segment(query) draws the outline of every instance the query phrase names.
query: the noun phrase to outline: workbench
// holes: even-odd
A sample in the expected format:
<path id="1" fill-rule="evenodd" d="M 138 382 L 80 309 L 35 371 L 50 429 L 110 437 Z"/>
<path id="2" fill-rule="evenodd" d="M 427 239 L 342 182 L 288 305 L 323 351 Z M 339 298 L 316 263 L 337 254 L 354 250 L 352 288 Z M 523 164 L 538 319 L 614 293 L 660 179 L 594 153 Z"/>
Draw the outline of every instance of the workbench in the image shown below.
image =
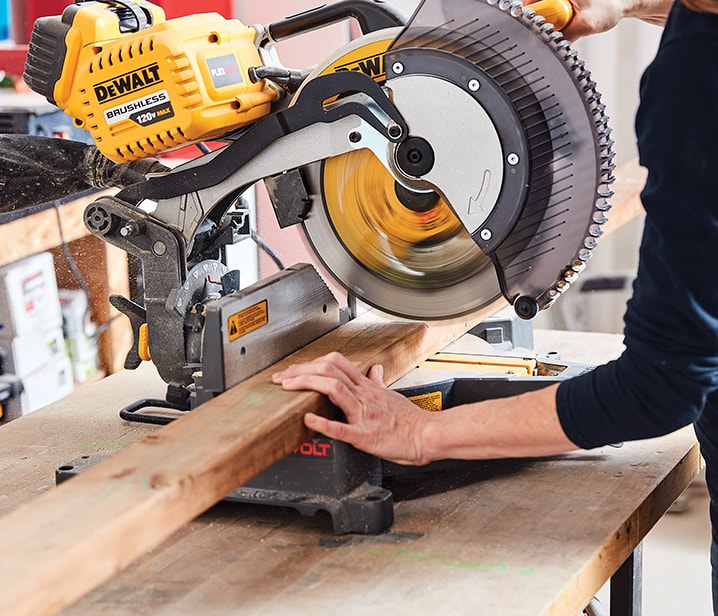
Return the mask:
<path id="1" fill-rule="evenodd" d="M 625 582 L 640 561 L 631 557 L 643 538 L 700 470 L 702 464 L 692 427 L 661 438 L 540 459 L 489 461 L 392 479 L 387 486 L 395 496 L 395 521 L 389 532 L 379 535 L 334 535 L 328 517 L 305 518 L 293 511 L 222 502 L 182 528 L 161 545 L 72 606 L 62 614 L 170 614 L 174 616 L 202 614 L 408 614 L 575 615 L 620 567 Z M 80 455 L 108 454 L 145 436 L 154 427 L 120 421 L 117 409 L 141 397 L 162 396 L 165 387 L 150 364 L 134 372 L 120 372 L 76 392 L 72 396 L 0 428 L 0 517 L 54 486 L 54 468 Z M 620 335 L 536 331 L 536 349 L 558 351 L 565 361 L 600 363 L 620 353 Z M 620 613 L 631 613 L 627 603 Z"/>

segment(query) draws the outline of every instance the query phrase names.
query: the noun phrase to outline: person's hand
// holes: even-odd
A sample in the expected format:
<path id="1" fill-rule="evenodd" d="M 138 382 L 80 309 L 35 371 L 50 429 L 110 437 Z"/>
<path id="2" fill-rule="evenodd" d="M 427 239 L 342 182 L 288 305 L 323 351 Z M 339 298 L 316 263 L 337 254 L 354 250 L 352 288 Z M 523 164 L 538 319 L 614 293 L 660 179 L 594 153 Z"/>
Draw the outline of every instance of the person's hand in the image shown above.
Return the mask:
<path id="1" fill-rule="evenodd" d="M 672 5 L 674 0 L 571 0 L 574 10 L 574 16 L 570 23 L 562 31 L 563 36 L 570 41 L 574 41 L 582 37 L 607 31 L 616 26 L 620 20 L 626 17 L 634 17 L 655 25 L 663 25 Z M 534 2 L 529 0 L 524 4 L 528 6 Z"/>
<path id="2" fill-rule="evenodd" d="M 431 420 L 432 413 L 421 410 L 403 396 L 387 388 L 383 382 L 383 367 L 375 364 L 370 370 L 368 376 L 364 376 L 352 363 L 341 354 L 334 352 L 307 363 L 294 365 L 273 375 L 273 380 L 287 390 L 313 390 L 328 396 L 331 402 L 344 412 L 348 423 L 330 420 L 312 413 L 306 413 L 304 422 L 307 427 L 328 437 L 348 442 L 357 448 L 382 458 L 402 464 L 418 465 L 429 462 L 423 449 L 422 430 Z"/>

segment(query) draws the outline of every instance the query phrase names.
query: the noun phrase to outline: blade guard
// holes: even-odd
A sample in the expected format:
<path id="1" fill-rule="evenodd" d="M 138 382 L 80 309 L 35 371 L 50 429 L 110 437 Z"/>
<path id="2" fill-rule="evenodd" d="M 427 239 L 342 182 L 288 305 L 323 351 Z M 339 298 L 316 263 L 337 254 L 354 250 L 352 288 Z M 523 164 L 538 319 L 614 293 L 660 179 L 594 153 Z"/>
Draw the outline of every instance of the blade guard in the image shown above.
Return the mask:
<path id="1" fill-rule="evenodd" d="M 491 218 L 471 235 L 489 256 L 495 267 L 502 293 L 522 318 L 531 318 L 554 302 L 573 282 L 589 260 L 606 221 L 614 169 L 612 145 L 605 108 L 587 69 L 558 31 L 530 6 L 525 10 L 518 4 L 502 0 L 497 4 L 480 0 L 447 0 L 440 3 L 422 2 L 405 29 L 391 45 L 388 56 L 408 50 L 427 49 L 441 50 L 462 58 L 505 93 L 520 120 L 520 128 L 528 145 L 528 161 L 513 161 L 509 152 L 505 153 L 507 167 L 528 163 L 527 189 L 516 218 L 498 228 L 490 226 Z M 400 76 L 393 72 L 391 59 L 387 59 L 387 83 Z M 507 172 L 505 183 L 510 184 L 513 176 Z"/>

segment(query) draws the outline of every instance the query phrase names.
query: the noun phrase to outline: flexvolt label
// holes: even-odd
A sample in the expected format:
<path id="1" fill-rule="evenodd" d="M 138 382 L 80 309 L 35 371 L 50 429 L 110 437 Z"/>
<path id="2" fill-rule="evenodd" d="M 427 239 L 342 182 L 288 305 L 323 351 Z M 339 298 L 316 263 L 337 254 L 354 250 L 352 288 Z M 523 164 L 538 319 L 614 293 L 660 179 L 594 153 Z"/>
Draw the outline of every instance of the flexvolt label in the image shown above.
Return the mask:
<path id="1" fill-rule="evenodd" d="M 106 103 L 124 96 L 138 92 L 144 89 L 162 82 L 159 72 L 159 67 L 157 63 L 153 63 L 139 69 L 99 83 L 93 86 L 97 99 L 99 103 Z"/>
<path id="2" fill-rule="evenodd" d="M 207 64 L 215 88 L 225 87 L 232 85 L 241 84 L 243 80 L 237 59 L 233 54 L 226 55 L 207 59 Z"/>
<path id="3" fill-rule="evenodd" d="M 122 104 L 103 111 L 107 125 L 112 125 L 125 120 L 129 119 L 142 126 L 146 126 L 165 119 L 173 117 L 174 114 L 168 93 L 165 89 L 148 95 Z"/>

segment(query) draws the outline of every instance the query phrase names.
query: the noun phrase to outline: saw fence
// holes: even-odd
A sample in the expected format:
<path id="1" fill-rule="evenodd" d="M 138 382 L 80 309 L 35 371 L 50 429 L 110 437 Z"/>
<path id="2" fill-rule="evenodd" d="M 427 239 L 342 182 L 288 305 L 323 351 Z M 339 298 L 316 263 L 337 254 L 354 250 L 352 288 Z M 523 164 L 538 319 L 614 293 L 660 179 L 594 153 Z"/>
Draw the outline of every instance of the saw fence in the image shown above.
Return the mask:
<path id="1" fill-rule="evenodd" d="M 311 360 L 330 351 L 341 351 L 363 371 L 378 362 L 384 364 L 386 381 L 392 382 L 504 305 L 503 299 L 466 318 L 432 323 L 402 321 L 368 314 L 354 320 L 275 365 L 231 389 L 68 482 L 45 493 L 2 519 L 0 526 L 0 578 L 3 582 L 0 604 L 0 614 L 26 615 L 54 614 L 99 585 L 146 552 L 162 543 L 168 536 L 311 437 L 303 425 L 302 416 L 308 411 L 329 415 L 334 411 L 324 397 L 312 392 L 286 392 L 271 382 L 271 373 L 293 363 Z M 645 179 L 644 171 L 634 163 L 618 170 L 610 231 L 617 228 L 641 212 L 639 193 Z"/>

